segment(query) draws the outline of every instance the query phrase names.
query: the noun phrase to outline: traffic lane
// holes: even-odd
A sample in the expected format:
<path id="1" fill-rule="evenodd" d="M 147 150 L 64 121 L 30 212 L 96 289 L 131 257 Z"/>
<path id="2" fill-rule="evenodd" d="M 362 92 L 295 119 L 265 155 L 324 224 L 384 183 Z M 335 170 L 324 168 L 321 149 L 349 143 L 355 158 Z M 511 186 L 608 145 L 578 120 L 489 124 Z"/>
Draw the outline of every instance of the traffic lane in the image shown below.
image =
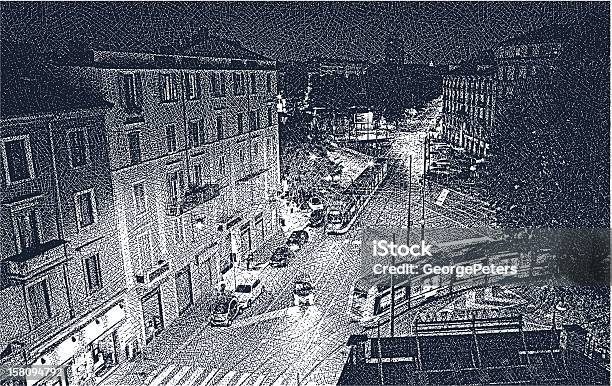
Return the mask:
<path id="1" fill-rule="evenodd" d="M 304 381 L 308 380 L 307 374 L 313 374 L 326 361 L 344 345 L 351 334 L 356 332 L 351 324 L 347 313 L 348 301 L 352 284 L 360 275 L 358 260 L 360 246 L 350 241 L 356 238 L 358 231 L 354 230 L 346 235 L 349 242 L 341 242 L 344 247 L 339 254 L 334 252 L 334 257 L 338 258 L 338 262 L 334 267 L 330 267 L 328 274 L 321 278 L 316 287 L 324 289 L 318 292 L 315 301 L 321 312 L 320 320 L 313 328 L 310 338 L 301 356 L 288 371 L 293 374 L 302 374 Z M 329 382 L 334 383 L 337 379 L 329 379 Z M 337 362 L 338 358 L 334 356 L 332 360 Z M 318 379 L 322 374 L 318 371 L 317 375 Z"/>
<path id="2" fill-rule="evenodd" d="M 346 257 L 360 255 L 353 250 L 347 254 L 343 240 L 334 236 L 321 240 L 322 249 L 316 250 L 319 261 L 335 262 L 331 268 L 321 264 L 321 270 L 313 274 L 316 290 L 316 308 L 321 310 L 320 316 L 314 321 L 300 320 L 293 315 L 286 316 L 236 329 L 232 328 L 218 336 L 208 337 L 216 347 L 219 342 L 235 337 L 236 343 L 250 353 L 236 360 L 225 361 L 225 365 L 241 366 L 240 370 L 279 371 L 278 355 L 284 359 L 280 362 L 286 364 L 290 362 L 298 363 L 301 369 L 307 369 L 311 361 L 308 357 L 317 356 L 316 351 L 324 355 L 339 344 L 345 343 L 348 333 L 337 334 L 339 325 L 347 321 L 346 306 L 353 279 L 347 272 L 358 264 Z M 285 292 L 289 295 L 275 298 L 276 306 L 266 308 L 274 308 L 278 309 L 291 304 L 292 297 L 290 291 Z M 225 344 L 221 350 L 231 352 L 231 345 Z M 241 339 L 245 335 L 249 335 L 250 339 Z M 322 328 L 321 332 L 316 333 L 316 328 Z M 299 356 L 307 356 L 300 361 Z M 308 323 L 315 323 L 309 328 Z M 222 357 L 215 357 L 216 361 Z"/>

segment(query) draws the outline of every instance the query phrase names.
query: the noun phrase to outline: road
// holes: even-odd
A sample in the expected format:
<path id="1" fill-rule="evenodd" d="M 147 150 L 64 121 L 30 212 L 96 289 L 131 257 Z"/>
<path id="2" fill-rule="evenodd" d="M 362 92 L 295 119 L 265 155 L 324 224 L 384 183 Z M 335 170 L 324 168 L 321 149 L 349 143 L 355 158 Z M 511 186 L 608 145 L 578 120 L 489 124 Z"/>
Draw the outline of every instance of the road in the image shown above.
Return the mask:
<path id="1" fill-rule="evenodd" d="M 360 243 L 364 225 L 402 228 L 407 224 L 409 206 L 412 220 L 418 224 L 422 214 L 422 190 L 415 177 L 422 172 L 422 144 L 424 132 L 416 133 L 398 133 L 390 153 L 400 164 L 382 186 L 362 213 L 359 220 L 347 234 L 339 236 L 326 235 L 319 230 L 311 230 L 311 241 L 296 255 L 287 268 L 275 269 L 268 267 L 262 271 L 261 276 L 265 291 L 252 307 L 239 316 L 231 327 L 212 327 L 207 324 L 207 304 L 202 304 L 170 326 L 148 347 L 144 358 L 119 369 L 103 383 L 109 385 L 168 385 L 172 386 L 211 385 L 234 386 L 335 384 L 347 354 L 345 343 L 351 334 L 364 332 L 362 328 L 350 322 L 346 312 L 352 284 L 360 275 Z M 425 223 L 427 229 L 455 230 L 459 238 L 479 231 L 469 228 L 486 224 L 486 213 L 483 203 L 453 191 L 449 192 L 443 206 L 434 204 L 443 187 L 429 183 L 425 192 Z M 292 305 L 292 283 L 296 273 L 307 272 L 312 277 L 316 289 L 314 305 L 303 311 Z M 412 204 L 408 206 L 407 181 L 409 173 L 407 159 L 410 154 L 414 157 L 412 175 Z"/>

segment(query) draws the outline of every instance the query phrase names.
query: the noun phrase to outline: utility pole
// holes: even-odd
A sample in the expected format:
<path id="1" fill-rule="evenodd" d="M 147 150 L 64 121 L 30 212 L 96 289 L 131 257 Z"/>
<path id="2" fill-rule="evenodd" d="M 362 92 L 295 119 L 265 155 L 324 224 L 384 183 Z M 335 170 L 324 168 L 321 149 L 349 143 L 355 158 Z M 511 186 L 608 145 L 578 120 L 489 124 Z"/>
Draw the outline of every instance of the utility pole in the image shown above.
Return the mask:
<path id="1" fill-rule="evenodd" d="M 408 194 L 408 217 L 407 236 L 406 245 L 410 245 L 411 220 L 411 192 L 412 170 L 412 154 L 410 154 L 409 159 L 409 165 Z M 407 291 L 408 307 L 410 310 L 411 304 L 410 306 L 411 298 L 411 283 L 408 284 Z"/>
<path id="2" fill-rule="evenodd" d="M 408 187 L 408 208 L 407 229 L 407 234 L 406 245 L 410 245 L 410 240 L 411 218 L 411 192 L 412 170 L 412 155 L 410 155 L 409 158 L 409 166 Z"/>
<path id="3" fill-rule="evenodd" d="M 427 161 L 428 137 L 426 135 L 423 148 L 423 164 L 424 170 L 423 168 L 422 187 L 422 211 L 421 232 L 421 240 L 423 243 L 425 236 L 425 199 L 426 183 Z"/>
<path id="4" fill-rule="evenodd" d="M 390 286 L 391 284 L 390 293 L 391 298 L 390 301 L 390 307 L 391 305 L 390 314 L 390 335 L 392 339 L 394 336 L 394 328 L 395 306 L 395 296 L 394 279 L 393 274 L 390 274 Z M 395 257 L 393 253 L 391 256 L 391 260 L 392 266 L 395 266 Z M 395 232 L 393 235 L 393 244 L 395 244 Z"/>
<path id="5" fill-rule="evenodd" d="M 377 328 L 377 336 L 378 356 L 379 373 L 380 381 L 380 385 L 384 385 L 383 369 L 382 362 L 381 346 L 380 341 L 380 321 L 378 321 Z"/>

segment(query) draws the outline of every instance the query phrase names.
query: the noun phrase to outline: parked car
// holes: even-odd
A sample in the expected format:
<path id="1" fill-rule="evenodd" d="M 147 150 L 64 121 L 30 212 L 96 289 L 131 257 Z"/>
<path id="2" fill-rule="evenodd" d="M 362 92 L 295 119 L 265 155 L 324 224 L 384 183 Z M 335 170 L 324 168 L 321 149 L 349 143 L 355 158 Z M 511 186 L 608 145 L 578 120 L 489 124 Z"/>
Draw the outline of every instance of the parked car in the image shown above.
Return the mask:
<path id="1" fill-rule="evenodd" d="M 310 278 L 308 275 L 298 275 L 294 281 L 294 306 L 309 306 L 314 304 L 314 287 Z"/>
<path id="2" fill-rule="evenodd" d="M 311 210 L 315 211 L 316 210 L 323 210 L 324 208 L 324 206 L 320 198 L 313 196 L 308 201 L 308 206 L 309 206 Z"/>
<path id="3" fill-rule="evenodd" d="M 299 230 L 292 232 L 287 241 L 287 243 L 288 247 L 292 250 L 299 250 L 302 246 L 308 242 L 309 237 L 308 233 L 304 230 Z"/>
<path id="4" fill-rule="evenodd" d="M 320 209 L 321 210 L 314 210 L 311 214 L 309 222 L 309 226 L 315 228 L 319 227 L 324 225 L 325 219 L 325 214 L 324 210 Z"/>
<path id="5" fill-rule="evenodd" d="M 235 319 L 239 312 L 239 306 L 238 299 L 234 296 L 223 294 L 218 297 L 211 306 L 210 312 L 211 310 L 210 324 L 213 326 L 230 326 L 233 320 Z"/>
<path id="6" fill-rule="evenodd" d="M 288 260 L 293 258 L 294 256 L 293 252 L 291 251 L 289 247 L 285 246 L 277 247 L 270 258 L 270 266 L 275 267 L 286 267 L 288 264 Z"/>
<path id="7" fill-rule="evenodd" d="M 235 291 L 235 296 L 238 301 L 238 305 L 240 309 L 243 309 L 251 306 L 252 302 L 258 297 L 260 296 L 263 290 L 263 285 L 260 280 L 260 279 L 255 276 L 250 276 L 243 278 L 237 283 Z"/>

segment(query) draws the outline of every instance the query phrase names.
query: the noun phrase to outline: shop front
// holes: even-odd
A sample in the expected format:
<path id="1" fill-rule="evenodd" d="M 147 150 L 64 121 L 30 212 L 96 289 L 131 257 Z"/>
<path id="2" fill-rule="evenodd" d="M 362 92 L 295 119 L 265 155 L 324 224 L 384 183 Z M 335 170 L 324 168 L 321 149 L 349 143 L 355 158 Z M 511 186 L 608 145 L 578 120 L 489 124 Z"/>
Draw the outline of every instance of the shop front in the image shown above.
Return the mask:
<path id="1" fill-rule="evenodd" d="M 163 319 L 161 293 L 159 286 L 157 288 L 145 295 L 142 299 L 143 317 L 145 329 L 145 340 L 147 344 L 151 342 L 157 334 L 158 335 L 163 329 L 164 327 Z"/>
<path id="2" fill-rule="evenodd" d="M 45 376 L 38 377 L 34 376 L 26 377 L 25 385 L 48 386 L 63 386 L 96 384 L 119 363 L 118 354 L 120 347 L 118 336 L 118 332 L 125 319 L 124 303 L 119 303 L 96 317 L 81 328 L 65 337 L 37 358 L 30 366 L 32 373 L 37 374 L 45 373 Z M 46 369 L 53 369 L 53 371 L 46 371 Z"/>

